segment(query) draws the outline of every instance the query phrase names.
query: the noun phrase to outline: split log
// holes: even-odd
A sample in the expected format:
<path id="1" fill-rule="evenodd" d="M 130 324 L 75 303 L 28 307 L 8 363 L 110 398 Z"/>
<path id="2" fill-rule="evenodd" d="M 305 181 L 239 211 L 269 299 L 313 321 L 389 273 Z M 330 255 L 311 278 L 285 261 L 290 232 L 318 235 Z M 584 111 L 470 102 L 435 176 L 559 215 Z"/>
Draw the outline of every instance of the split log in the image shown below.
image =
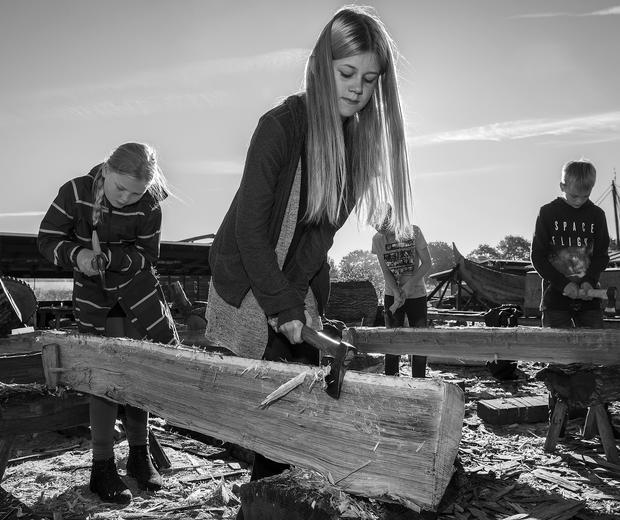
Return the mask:
<path id="1" fill-rule="evenodd" d="M 376 319 L 378 306 L 378 298 L 372 282 L 365 280 L 363 281 L 345 281 L 331 282 L 329 299 L 325 314 L 327 318 L 339 320 L 348 323 L 354 323 L 368 325 L 374 325 Z"/>
<path id="2" fill-rule="evenodd" d="M 76 389 L 149 410 L 175 424 L 257 451 L 274 460 L 316 470 L 349 493 L 397 501 L 413 509 L 435 510 L 451 477 L 460 439 L 464 408 L 463 391 L 455 385 L 436 380 L 401 378 L 347 372 L 339 401 L 332 399 L 314 381 L 320 373 L 319 367 L 252 360 L 133 340 L 43 332 L 40 339 L 44 343 L 43 358 L 48 382 L 66 384 Z M 302 372 L 307 372 L 304 383 L 265 409 L 258 406 L 271 392 Z"/>
<path id="3" fill-rule="evenodd" d="M 620 364 L 620 331 L 608 329 L 577 329 L 567 330 L 520 326 L 508 328 L 449 327 L 445 328 L 399 328 L 395 329 L 373 328 L 350 328 L 344 331 L 343 339 L 357 347 L 360 352 L 403 355 L 410 354 L 471 360 L 485 360 L 490 361 L 499 359 L 536 361 L 560 364 L 580 363 L 606 365 Z"/>

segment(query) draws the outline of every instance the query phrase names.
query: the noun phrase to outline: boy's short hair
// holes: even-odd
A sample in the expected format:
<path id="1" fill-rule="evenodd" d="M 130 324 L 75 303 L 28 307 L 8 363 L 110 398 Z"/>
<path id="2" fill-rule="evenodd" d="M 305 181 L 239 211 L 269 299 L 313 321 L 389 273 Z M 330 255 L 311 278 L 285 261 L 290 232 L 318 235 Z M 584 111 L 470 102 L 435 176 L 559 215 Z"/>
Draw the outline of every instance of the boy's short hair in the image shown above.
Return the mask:
<path id="1" fill-rule="evenodd" d="M 577 189 L 588 190 L 592 189 L 596 181 L 596 170 L 593 164 L 589 160 L 580 159 L 582 160 L 570 161 L 565 164 L 562 169 L 562 173 L 561 182 L 565 184 L 573 183 Z"/>

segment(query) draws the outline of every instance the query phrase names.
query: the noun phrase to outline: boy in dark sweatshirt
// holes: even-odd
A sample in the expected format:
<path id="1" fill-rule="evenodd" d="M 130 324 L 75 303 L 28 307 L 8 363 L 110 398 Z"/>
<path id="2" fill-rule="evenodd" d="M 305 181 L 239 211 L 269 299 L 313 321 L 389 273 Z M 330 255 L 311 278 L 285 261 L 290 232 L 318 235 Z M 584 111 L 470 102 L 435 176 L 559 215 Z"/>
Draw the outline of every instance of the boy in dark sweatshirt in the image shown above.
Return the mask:
<path id="1" fill-rule="evenodd" d="M 597 287 L 600 275 L 608 265 L 609 235 L 604 211 L 589 200 L 590 195 L 596 180 L 596 169 L 591 162 L 584 160 L 566 162 L 563 168 L 560 186 L 562 195 L 540 209 L 532 242 L 531 259 L 534 267 L 543 280 L 541 306 L 543 327 L 562 328 L 582 327 L 603 328 L 603 316 L 600 299 L 587 296 L 587 290 Z"/>

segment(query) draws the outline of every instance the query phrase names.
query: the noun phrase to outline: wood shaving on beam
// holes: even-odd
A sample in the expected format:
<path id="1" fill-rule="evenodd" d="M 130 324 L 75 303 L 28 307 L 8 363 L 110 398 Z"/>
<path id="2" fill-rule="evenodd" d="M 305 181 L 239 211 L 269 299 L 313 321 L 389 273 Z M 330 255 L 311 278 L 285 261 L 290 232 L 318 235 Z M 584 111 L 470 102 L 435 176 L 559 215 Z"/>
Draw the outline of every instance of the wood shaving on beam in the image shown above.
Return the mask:
<path id="1" fill-rule="evenodd" d="M 305 376 L 310 372 L 304 371 L 280 386 L 266 397 L 259 405 L 260 408 L 264 408 L 266 407 L 275 401 L 281 398 L 303 383 Z"/>

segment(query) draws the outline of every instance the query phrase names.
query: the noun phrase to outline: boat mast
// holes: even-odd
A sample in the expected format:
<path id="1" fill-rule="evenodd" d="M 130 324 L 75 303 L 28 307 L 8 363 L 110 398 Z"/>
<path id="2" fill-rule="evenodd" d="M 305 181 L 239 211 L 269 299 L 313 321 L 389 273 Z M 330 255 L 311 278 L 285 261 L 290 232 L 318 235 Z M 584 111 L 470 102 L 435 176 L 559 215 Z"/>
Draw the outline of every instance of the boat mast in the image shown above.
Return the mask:
<path id="1" fill-rule="evenodd" d="M 616 172 L 614 168 L 614 177 L 612 180 L 612 188 L 611 186 L 612 193 L 612 197 L 614 213 L 614 217 L 616 236 L 616 249 L 620 249 L 620 235 L 618 213 L 618 206 L 620 202 L 615 182 Z"/>

